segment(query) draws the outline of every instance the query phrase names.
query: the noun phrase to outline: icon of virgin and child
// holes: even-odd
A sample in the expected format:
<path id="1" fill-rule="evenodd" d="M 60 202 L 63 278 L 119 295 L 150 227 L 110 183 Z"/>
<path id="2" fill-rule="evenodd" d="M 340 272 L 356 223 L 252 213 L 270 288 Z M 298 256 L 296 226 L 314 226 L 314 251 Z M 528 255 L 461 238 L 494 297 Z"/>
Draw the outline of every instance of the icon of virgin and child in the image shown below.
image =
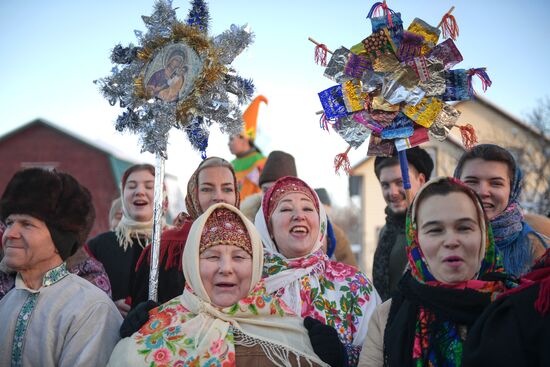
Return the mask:
<path id="1" fill-rule="evenodd" d="M 188 56 L 189 50 L 183 45 L 174 44 L 164 48 L 158 53 L 147 68 L 146 75 L 146 90 L 147 96 L 151 98 L 155 97 L 161 99 L 166 102 L 173 102 L 181 98 L 185 90 L 186 80 L 186 75 L 188 74 L 190 61 Z M 148 74 L 151 76 L 147 79 Z"/>

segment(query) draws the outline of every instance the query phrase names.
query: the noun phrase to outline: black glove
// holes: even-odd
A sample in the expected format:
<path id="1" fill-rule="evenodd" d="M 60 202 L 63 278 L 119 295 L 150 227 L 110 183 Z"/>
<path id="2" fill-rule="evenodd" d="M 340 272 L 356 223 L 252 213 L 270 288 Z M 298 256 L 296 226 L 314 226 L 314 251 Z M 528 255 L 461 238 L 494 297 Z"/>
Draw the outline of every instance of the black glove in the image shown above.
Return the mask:
<path id="1" fill-rule="evenodd" d="M 149 310 L 159 306 L 161 304 L 151 300 L 147 300 L 149 301 L 139 303 L 135 308 L 130 311 L 125 319 L 124 319 L 119 331 L 121 338 L 129 337 L 130 336 L 137 331 L 148 321 L 149 317 Z"/>
<path id="2" fill-rule="evenodd" d="M 348 367 L 348 357 L 344 345 L 340 340 L 337 331 L 333 328 L 309 316 L 304 319 L 304 325 L 308 332 L 312 346 L 315 352 L 322 361 L 328 364 L 332 367 Z"/>

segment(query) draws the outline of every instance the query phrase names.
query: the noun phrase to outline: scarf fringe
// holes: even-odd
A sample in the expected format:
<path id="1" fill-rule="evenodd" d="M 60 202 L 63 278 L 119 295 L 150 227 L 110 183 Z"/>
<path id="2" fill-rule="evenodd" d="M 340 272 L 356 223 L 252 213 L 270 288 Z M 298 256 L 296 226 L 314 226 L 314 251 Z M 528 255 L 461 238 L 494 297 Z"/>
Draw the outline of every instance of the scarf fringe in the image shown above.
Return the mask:
<path id="1" fill-rule="evenodd" d="M 124 226 L 120 225 L 116 229 L 115 233 L 119 244 L 125 251 L 133 245 L 133 239 L 136 239 L 138 244 L 143 248 L 145 248 L 150 240 L 151 232 L 147 230 L 135 229 Z"/>
<path id="2" fill-rule="evenodd" d="M 292 367 L 293 365 L 290 360 L 290 354 L 293 354 L 296 360 L 298 367 L 302 367 L 301 360 L 302 356 L 293 351 L 287 349 L 276 344 L 254 338 L 243 333 L 239 330 L 234 328 L 235 344 L 237 344 L 246 347 L 252 347 L 259 345 L 269 360 L 277 367 Z M 312 362 L 308 359 L 304 357 L 310 367 L 313 366 Z"/>

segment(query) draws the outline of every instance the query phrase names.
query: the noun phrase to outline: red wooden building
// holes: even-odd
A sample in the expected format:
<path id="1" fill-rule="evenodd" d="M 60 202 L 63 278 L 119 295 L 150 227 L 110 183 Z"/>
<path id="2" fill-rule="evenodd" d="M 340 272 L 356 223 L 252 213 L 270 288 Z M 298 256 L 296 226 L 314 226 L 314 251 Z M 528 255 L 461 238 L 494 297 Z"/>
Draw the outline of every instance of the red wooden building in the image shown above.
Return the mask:
<path id="1" fill-rule="evenodd" d="M 0 154 L 2 165 L 0 172 L 0 192 L 2 194 L 8 182 L 16 171 L 29 167 L 42 167 L 66 172 L 72 175 L 91 191 L 96 212 L 96 221 L 90 234 L 90 238 L 98 234 L 109 230 L 108 215 L 112 200 L 119 196 L 118 184 L 121 176 L 125 169 L 136 162 L 118 158 L 103 148 L 88 142 L 67 131 L 41 119 L 37 119 L 0 137 Z"/>

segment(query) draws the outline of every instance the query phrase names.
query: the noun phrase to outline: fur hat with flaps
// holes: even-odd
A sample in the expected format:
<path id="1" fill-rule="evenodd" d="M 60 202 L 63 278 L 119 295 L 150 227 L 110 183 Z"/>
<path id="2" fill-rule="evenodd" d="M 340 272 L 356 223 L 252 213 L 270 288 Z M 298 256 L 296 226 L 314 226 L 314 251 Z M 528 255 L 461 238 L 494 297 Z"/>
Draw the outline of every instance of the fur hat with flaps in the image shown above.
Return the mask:
<path id="1" fill-rule="evenodd" d="M 95 218 L 95 211 L 93 206 L 90 192 L 70 175 L 65 173 L 37 168 L 32 168 L 18 171 L 9 182 L 0 200 L 0 219 L 3 223 L 10 214 L 22 214 L 29 215 L 45 222 L 60 256 L 64 260 L 76 252 L 79 247 L 84 243 L 93 225 Z"/>

